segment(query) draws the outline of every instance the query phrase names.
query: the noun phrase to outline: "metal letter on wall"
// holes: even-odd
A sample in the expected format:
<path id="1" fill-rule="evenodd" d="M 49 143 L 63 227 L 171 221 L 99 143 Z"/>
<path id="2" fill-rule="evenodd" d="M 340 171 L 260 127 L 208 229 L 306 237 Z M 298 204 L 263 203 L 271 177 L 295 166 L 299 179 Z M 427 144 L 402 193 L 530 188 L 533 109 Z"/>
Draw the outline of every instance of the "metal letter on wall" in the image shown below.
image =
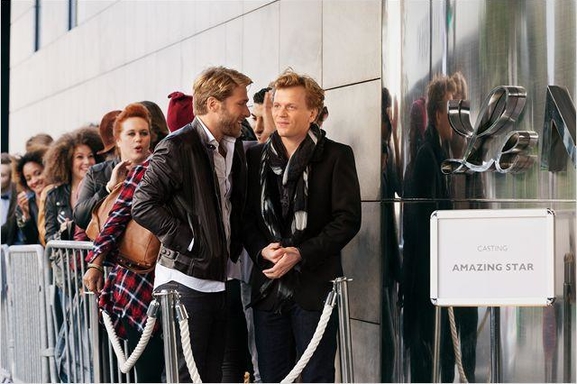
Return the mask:
<path id="1" fill-rule="evenodd" d="M 454 131 L 468 139 L 468 143 L 462 159 L 446 159 L 441 166 L 444 174 L 495 171 L 502 173 L 516 173 L 524 171 L 533 165 L 537 157 L 530 152 L 538 144 L 538 134 L 533 131 L 515 131 L 514 126 L 525 106 L 526 100 L 526 92 L 524 88 L 519 86 L 500 86 L 493 89 L 485 100 L 474 128 L 470 123 L 470 102 L 466 100 L 449 100 L 448 105 L 449 122 Z"/>
<path id="2" fill-rule="evenodd" d="M 567 153 L 571 159 L 574 166 L 577 167 L 576 132 L 576 110 L 570 95 L 566 88 L 553 85 L 548 85 L 547 90 L 543 131 L 543 144 L 541 162 L 541 168 L 553 172 L 563 171 L 566 167 L 566 160 L 565 153 Z M 551 126 L 554 125 L 556 129 Z"/>

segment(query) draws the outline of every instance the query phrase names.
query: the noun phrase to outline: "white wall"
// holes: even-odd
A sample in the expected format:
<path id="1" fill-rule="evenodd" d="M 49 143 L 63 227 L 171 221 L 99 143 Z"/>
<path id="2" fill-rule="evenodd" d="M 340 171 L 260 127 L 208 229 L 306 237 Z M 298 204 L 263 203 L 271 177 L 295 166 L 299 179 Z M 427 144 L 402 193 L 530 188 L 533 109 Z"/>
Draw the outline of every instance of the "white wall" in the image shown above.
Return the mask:
<path id="1" fill-rule="evenodd" d="M 98 123 L 104 114 L 113 109 L 121 109 L 132 101 L 153 100 L 166 112 L 168 95 L 177 89 L 191 94 L 192 82 L 201 70 L 212 64 L 236 68 L 254 79 L 249 95 L 265 86 L 287 67 L 312 76 L 326 89 L 329 117 L 324 126 L 330 138 L 350 144 L 355 151 L 364 200 L 379 200 L 380 177 L 381 0 L 244 0 L 180 1 L 120 0 L 112 1 L 78 0 L 78 26 L 67 32 L 67 0 L 42 0 L 43 12 L 50 15 L 53 25 L 45 20 L 41 25 L 41 47 L 34 53 L 34 1 L 15 1 L 12 6 L 10 124 L 9 148 L 11 153 L 23 153 L 25 141 L 34 134 L 45 131 L 55 137 L 89 122 Z M 352 317 L 368 321 L 353 326 L 359 340 L 374 340 L 370 346 L 360 345 L 356 348 L 372 358 L 356 357 L 356 381 L 379 382 L 379 301 L 362 306 L 352 305 Z M 380 296 L 379 267 L 372 268 L 372 276 L 359 275 L 353 262 L 348 275 L 371 287 L 374 299 Z M 355 260 L 358 246 L 350 246 L 345 251 L 345 259 Z M 380 250 L 376 247 L 368 257 L 378 264 Z M 368 231 L 375 226 L 364 224 Z"/>

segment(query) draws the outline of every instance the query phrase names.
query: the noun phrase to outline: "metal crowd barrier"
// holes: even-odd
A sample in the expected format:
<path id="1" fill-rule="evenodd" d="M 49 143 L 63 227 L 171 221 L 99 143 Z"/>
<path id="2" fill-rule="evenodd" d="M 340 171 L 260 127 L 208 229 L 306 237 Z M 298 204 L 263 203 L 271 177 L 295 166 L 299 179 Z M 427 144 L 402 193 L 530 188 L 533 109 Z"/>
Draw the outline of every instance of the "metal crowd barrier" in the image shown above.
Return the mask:
<path id="1" fill-rule="evenodd" d="M 57 377 L 56 381 L 62 382 L 127 383 L 136 381 L 135 371 L 124 374 L 120 371 L 111 345 L 104 329 L 99 323 L 99 315 L 96 298 L 91 292 L 85 292 L 83 287 L 82 278 L 86 270 L 85 257 L 92 247 L 92 242 L 66 241 L 50 241 L 46 246 L 46 254 L 52 265 L 52 272 L 51 287 L 53 291 L 53 299 L 49 301 L 52 305 L 50 311 L 52 315 L 52 332 L 55 348 L 53 370 Z M 127 351 L 127 343 L 124 343 L 124 350 Z"/>
<path id="2" fill-rule="evenodd" d="M 7 369 L 10 375 L 10 379 L 15 382 L 49 382 L 50 377 L 48 363 L 48 359 L 52 352 L 48 342 L 48 326 L 46 308 L 46 284 L 50 269 L 48 262 L 44 255 L 44 249 L 39 245 L 10 246 L 8 253 L 3 253 L 2 275 L 6 276 L 6 296 L 4 297 L 7 311 L 7 332 L 2 334 L 2 343 L 7 345 L 8 360 L 3 359 L 3 368 Z"/>
<path id="3" fill-rule="evenodd" d="M 8 300 L 8 287 L 6 277 L 6 260 L 9 250 L 7 245 L 3 244 L 1 247 L 0 260 L 0 382 L 4 382 L 10 380 L 10 365 L 9 348 L 10 342 L 7 337 L 12 333 L 9 331 Z"/>
<path id="4" fill-rule="evenodd" d="M 92 242 L 60 241 L 50 241 L 44 250 L 40 245 L 2 246 L 0 261 L 0 381 L 48 383 L 67 382 L 85 382 L 128 383 L 137 381 L 135 370 L 123 375 L 118 366 L 114 353 L 104 328 L 99 325 L 96 297 L 83 291 L 82 277 L 86 269 L 84 258 L 92 246 Z M 128 349 L 125 342 L 124 349 Z"/>
<path id="5" fill-rule="evenodd" d="M 89 338 L 90 321 L 88 299 L 83 295 L 82 278 L 85 271 L 84 257 L 91 248 L 91 242 L 51 241 L 46 245 L 46 254 L 51 263 L 52 271 L 52 278 L 50 282 L 50 289 L 49 312 L 51 316 L 51 342 L 54 346 L 54 357 L 51 361 L 52 374 L 57 376 L 59 382 L 94 382 L 91 345 L 95 342 Z"/>

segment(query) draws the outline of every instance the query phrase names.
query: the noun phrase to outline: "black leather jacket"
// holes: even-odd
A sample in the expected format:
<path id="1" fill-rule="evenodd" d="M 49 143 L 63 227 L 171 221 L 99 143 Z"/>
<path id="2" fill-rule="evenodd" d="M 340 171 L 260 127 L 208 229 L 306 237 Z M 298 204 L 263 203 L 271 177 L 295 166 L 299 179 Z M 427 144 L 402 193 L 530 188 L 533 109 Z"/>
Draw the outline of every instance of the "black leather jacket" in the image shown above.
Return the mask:
<path id="1" fill-rule="evenodd" d="M 196 278 L 222 281 L 226 281 L 226 268 L 228 257 L 236 261 L 242 249 L 241 238 L 241 221 L 246 193 L 246 163 L 241 139 L 236 140 L 232 168 L 231 218 L 231 241 L 230 252 L 227 246 L 222 219 L 219 188 L 213 162 L 213 147 L 207 143 L 208 139 L 200 121 L 196 120 L 173 133 L 158 144 L 153 154 L 148 168 L 134 195 L 132 210 L 132 216 L 140 224 L 158 236 L 162 244 L 158 262 L 162 265 L 179 271 Z M 194 244 L 192 250 L 187 249 L 194 238 Z"/>
<path id="2" fill-rule="evenodd" d="M 66 219 L 73 221 L 72 214 L 72 210 L 70 204 L 70 197 L 71 189 L 69 184 L 61 184 L 48 192 L 45 203 L 45 238 L 46 242 L 56 239 L 67 240 L 72 240 L 71 234 L 66 231 L 61 233 L 60 230 L 61 223 Z"/>
<path id="3" fill-rule="evenodd" d="M 91 219 L 92 210 L 97 203 L 108 195 L 105 186 L 110 179 L 113 168 L 118 164 L 119 159 L 105 161 L 94 165 L 90 167 L 83 180 L 80 189 L 77 201 L 73 213 L 75 224 L 85 230 Z"/>

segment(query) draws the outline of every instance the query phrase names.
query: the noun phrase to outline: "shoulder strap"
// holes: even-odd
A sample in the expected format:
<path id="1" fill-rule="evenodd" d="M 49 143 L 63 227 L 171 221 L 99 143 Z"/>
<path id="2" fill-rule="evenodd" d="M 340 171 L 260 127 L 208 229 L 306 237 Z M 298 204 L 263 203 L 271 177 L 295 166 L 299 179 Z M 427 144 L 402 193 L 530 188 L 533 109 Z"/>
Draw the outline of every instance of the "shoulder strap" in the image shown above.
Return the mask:
<path id="1" fill-rule="evenodd" d="M 90 222 L 87 227 L 85 232 L 88 237 L 93 241 L 94 241 L 102 229 L 105 223 L 114 204 L 120 193 L 123 183 L 118 183 L 110 193 L 110 194 L 98 202 L 94 207 L 92 211 L 92 217 Z"/>

